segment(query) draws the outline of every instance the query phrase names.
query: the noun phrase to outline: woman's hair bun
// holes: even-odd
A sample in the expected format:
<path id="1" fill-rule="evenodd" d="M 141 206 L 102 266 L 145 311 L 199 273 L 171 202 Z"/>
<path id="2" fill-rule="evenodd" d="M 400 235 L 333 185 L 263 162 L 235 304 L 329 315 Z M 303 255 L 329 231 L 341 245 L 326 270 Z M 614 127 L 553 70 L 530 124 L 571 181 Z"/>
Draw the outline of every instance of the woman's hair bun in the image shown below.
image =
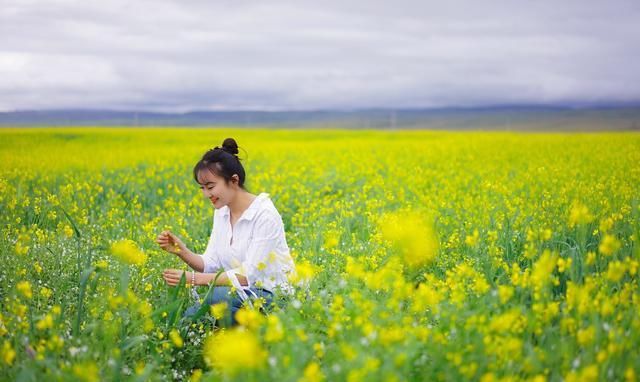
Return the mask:
<path id="1" fill-rule="evenodd" d="M 231 154 L 236 155 L 239 153 L 238 145 L 237 145 L 236 141 L 232 138 L 227 138 L 223 141 L 222 148 L 223 150 Z"/>

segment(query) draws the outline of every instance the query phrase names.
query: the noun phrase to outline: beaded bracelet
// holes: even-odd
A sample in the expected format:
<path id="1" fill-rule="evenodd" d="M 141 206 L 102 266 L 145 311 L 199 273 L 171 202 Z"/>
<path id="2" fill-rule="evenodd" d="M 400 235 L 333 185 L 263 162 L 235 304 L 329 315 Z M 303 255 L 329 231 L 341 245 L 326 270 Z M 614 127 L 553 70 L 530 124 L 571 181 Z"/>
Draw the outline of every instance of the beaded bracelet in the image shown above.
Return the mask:
<path id="1" fill-rule="evenodd" d="M 192 286 L 195 287 L 195 271 L 192 271 Z"/>

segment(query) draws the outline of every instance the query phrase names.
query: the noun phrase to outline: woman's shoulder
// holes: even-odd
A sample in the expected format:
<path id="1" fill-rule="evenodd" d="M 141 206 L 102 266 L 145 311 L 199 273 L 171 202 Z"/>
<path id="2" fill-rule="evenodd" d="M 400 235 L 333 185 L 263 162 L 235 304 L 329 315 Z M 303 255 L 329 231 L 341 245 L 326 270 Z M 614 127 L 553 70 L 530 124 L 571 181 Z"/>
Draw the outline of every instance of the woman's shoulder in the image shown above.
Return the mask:
<path id="1" fill-rule="evenodd" d="M 279 222 L 283 221 L 282 220 L 281 216 L 270 197 L 268 193 L 261 193 L 256 197 L 259 203 L 258 203 L 256 211 L 256 218 L 263 221 L 267 220 L 274 220 Z"/>

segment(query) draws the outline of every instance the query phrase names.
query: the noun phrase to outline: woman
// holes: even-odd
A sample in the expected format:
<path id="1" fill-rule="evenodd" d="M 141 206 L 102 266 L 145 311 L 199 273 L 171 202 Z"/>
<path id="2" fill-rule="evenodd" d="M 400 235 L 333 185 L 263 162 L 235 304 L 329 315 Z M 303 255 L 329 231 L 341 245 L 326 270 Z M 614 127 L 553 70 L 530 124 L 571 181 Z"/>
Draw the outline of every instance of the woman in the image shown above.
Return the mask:
<path id="1" fill-rule="evenodd" d="M 286 242 L 283 223 L 280 215 L 266 193 L 255 195 L 244 189 L 245 171 L 238 157 L 238 146 L 234 139 L 226 138 L 222 145 L 206 152 L 194 168 L 193 174 L 204 195 L 214 206 L 213 228 L 204 254 L 195 254 L 171 231 L 163 231 L 156 240 L 162 249 L 176 255 L 194 270 L 185 274 L 188 285 L 208 285 L 216 280 L 213 294 L 204 302 L 211 305 L 226 301 L 230 312 L 232 325 L 236 325 L 235 314 L 246 299 L 263 298 L 269 306 L 278 292 L 291 293 L 292 289 L 287 278 L 289 272 L 295 272 L 295 267 Z M 174 269 L 166 269 L 162 276 L 169 285 L 177 285 L 185 271 Z M 200 307 L 196 305 L 185 311 L 185 316 L 193 315 Z"/>

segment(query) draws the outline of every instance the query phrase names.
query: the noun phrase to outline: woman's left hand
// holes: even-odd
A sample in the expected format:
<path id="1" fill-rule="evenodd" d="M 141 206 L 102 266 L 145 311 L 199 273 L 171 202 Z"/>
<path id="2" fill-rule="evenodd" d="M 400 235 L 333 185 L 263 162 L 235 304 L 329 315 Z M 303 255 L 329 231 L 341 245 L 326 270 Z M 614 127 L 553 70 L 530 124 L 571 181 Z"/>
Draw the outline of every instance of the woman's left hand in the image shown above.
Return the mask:
<path id="1" fill-rule="evenodd" d="M 178 285 L 182 276 L 185 272 L 186 271 L 175 269 L 165 269 L 163 272 L 163 277 L 167 284 L 171 286 L 173 286 Z M 189 279 L 190 274 L 186 274 L 188 275 L 185 275 L 186 279 L 186 283 L 188 286 L 191 282 L 190 277 Z"/>

